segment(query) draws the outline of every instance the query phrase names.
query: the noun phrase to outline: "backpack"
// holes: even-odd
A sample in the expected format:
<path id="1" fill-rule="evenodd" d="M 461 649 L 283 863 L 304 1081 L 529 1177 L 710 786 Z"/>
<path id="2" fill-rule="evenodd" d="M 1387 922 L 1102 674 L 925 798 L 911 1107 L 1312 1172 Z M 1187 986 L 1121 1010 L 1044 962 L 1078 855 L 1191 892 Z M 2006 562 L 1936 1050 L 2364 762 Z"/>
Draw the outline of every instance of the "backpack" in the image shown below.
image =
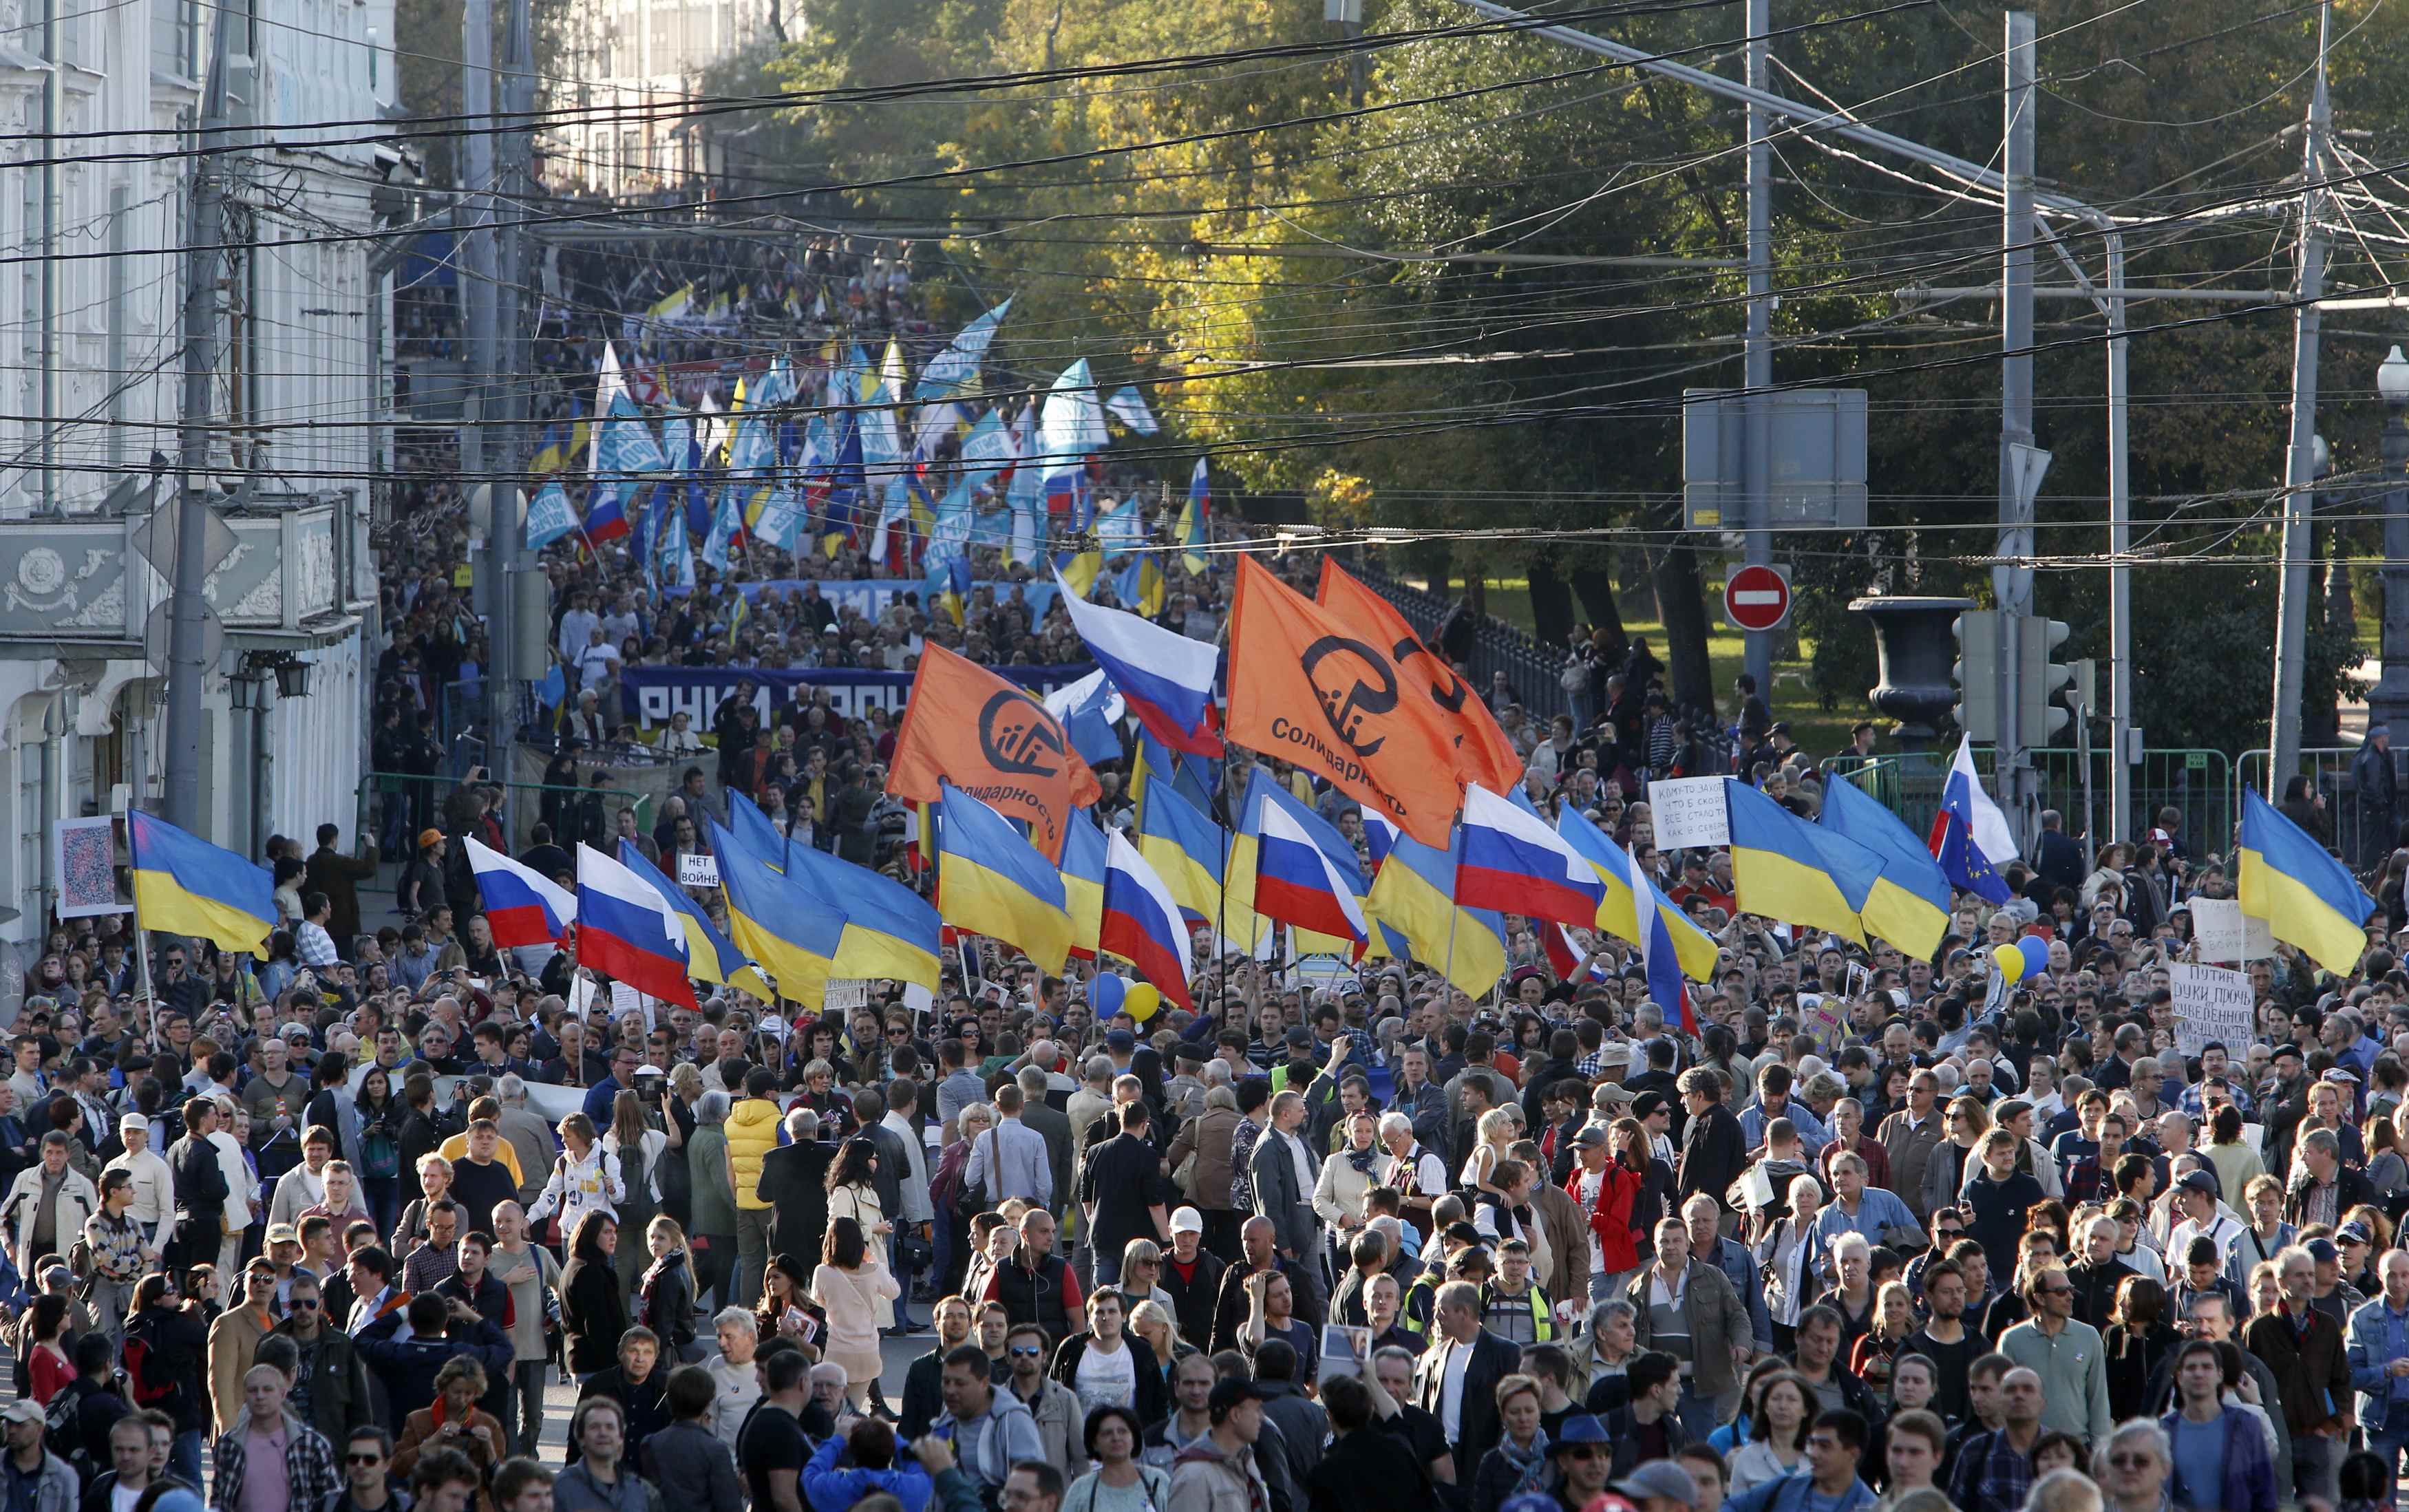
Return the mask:
<path id="1" fill-rule="evenodd" d="M 90 1399 L 105 1392 L 124 1399 L 122 1378 L 112 1377 L 112 1387 L 86 1390 L 80 1380 L 55 1394 L 45 1409 L 45 1433 L 49 1449 L 74 1469 L 80 1488 L 88 1489 L 102 1468 L 89 1450 L 81 1421 L 82 1406 Z"/>
<path id="2" fill-rule="evenodd" d="M 369 1179 L 391 1179 L 397 1176 L 400 1166 L 397 1142 L 381 1122 L 361 1130 L 358 1139 L 361 1176 Z"/>

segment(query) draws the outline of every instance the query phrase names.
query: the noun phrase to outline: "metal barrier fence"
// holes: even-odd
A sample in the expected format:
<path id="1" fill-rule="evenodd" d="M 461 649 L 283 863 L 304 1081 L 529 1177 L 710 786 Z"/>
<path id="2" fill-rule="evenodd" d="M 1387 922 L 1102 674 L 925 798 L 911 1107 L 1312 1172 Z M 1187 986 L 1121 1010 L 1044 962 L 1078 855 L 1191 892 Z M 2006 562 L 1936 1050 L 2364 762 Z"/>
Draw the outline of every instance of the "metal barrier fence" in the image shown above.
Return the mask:
<path id="1" fill-rule="evenodd" d="M 2362 811 L 2353 770 L 2362 749 L 2357 746 L 2303 748 L 2292 775 L 2308 777 L 2310 794 L 2323 799 L 2324 840 L 2330 849 L 2359 871 L 2379 868 L 2399 841 L 2397 825 L 2409 815 L 2409 806 L 2401 807 L 2371 825 L 2370 815 Z M 2281 803 L 2290 784 L 2270 774 L 2271 753 L 2262 748 L 2243 752 L 2235 770 L 2235 802 L 2242 788 L 2253 788 L 2272 801 Z M 2405 779 L 2401 751 L 2389 751 L 2397 791 Z"/>
<path id="2" fill-rule="evenodd" d="M 2177 812 L 2179 832 L 2193 850 L 2229 849 L 2238 799 L 2228 757 L 2214 750 L 2172 749 L 2147 752 L 2134 773 L 2126 832 L 2144 834 L 2166 808 Z M 2111 776 L 2108 751 L 2041 747 L 2030 753 L 2038 774 L 2039 806 L 2060 812 L 2070 834 L 2104 836 L 2108 831 Z M 1927 832 L 1937 814 L 1954 754 L 1939 751 L 1865 757 L 1840 769 L 1843 775 L 1890 808 L 1919 834 Z M 1987 786 L 1993 784 L 1995 751 L 1979 746 L 1973 754 L 1978 774 Z"/>
<path id="3" fill-rule="evenodd" d="M 1473 652 L 1469 660 L 1478 694 L 1485 698 L 1496 675 L 1502 672 L 1525 712 L 1543 721 L 1570 708 L 1560 679 L 1566 654 L 1551 654 L 1531 637 L 1492 615 L 1476 621 Z M 1404 583 L 1368 566 L 1357 565 L 1353 569 L 1364 583 L 1394 605 L 1425 641 L 1432 641 L 1453 605 L 1443 598 Z"/>
<path id="4" fill-rule="evenodd" d="M 539 821 L 551 826 L 555 842 L 566 849 L 581 840 L 609 853 L 615 852 L 616 812 L 625 806 L 636 809 L 639 826 L 648 832 L 654 821 L 649 799 L 642 793 L 613 787 L 571 787 L 509 782 L 473 784 L 481 793 L 498 787 L 503 795 L 499 815 L 509 849 L 514 854 L 533 844 L 532 828 Z M 416 835 L 429 828 L 452 832 L 466 816 L 458 798 L 470 785 L 451 776 L 371 772 L 362 779 L 356 793 L 359 832 L 376 834 L 382 856 L 405 859 L 414 852 Z"/>

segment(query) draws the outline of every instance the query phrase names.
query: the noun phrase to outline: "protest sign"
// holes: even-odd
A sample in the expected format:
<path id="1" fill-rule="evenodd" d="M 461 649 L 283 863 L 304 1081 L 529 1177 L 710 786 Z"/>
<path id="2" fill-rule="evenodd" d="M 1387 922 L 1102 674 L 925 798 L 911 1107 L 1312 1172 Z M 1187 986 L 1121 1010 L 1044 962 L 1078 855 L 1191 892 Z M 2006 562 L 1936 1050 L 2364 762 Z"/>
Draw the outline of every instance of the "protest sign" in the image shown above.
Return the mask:
<path id="1" fill-rule="evenodd" d="M 1699 846 L 1718 846 L 1730 843 L 1724 785 L 1729 779 L 1717 776 L 1651 781 L 1648 787 L 1655 842 L 1660 850 Z"/>
<path id="2" fill-rule="evenodd" d="M 683 886 L 713 887 L 719 886 L 719 873 L 715 856 L 687 852 L 680 854 L 678 882 Z"/>
<path id="3" fill-rule="evenodd" d="M 2171 968 L 2170 986 L 2177 1020 L 2178 1047 L 2186 1056 L 2198 1055 L 2206 1044 L 2214 1040 L 2231 1045 L 2247 1044 L 2252 1035 L 2253 1000 L 2246 973 L 2215 966 L 2177 963 Z"/>
<path id="4" fill-rule="evenodd" d="M 2202 960 L 2213 962 L 2243 962 L 2272 957 L 2274 946 L 2270 921 L 2243 914 L 2239 900 L 2195 898 L 2187 900 Z"/>

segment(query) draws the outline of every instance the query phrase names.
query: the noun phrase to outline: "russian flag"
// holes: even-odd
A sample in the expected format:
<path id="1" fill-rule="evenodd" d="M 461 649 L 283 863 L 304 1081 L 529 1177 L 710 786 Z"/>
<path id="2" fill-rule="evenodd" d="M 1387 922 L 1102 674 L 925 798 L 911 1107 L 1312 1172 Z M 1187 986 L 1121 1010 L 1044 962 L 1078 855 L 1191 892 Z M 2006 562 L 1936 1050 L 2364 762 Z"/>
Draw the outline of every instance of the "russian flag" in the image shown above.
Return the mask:
<path id="1" fill-rule="evenodd" d="M 1262 802 L 1258 821 L 1254 909 L 1262 914 L 1313 931 L 1363 943 L 1369 938 L 1368 927 L 1354 892 L 1307 829 L 1277 801 Z"/>
<path id="2" fill-rule="evenodd" d="M 1595 870 L 1536 814 L 1476 784 L 1467 784 L 1460 831 L 1454 898 L 1458 903 L 1586 927 L 1594 926 L 1606 889 Z"/>
<path id="3" fill-rule="evenodd" d="M 618 482 L 606 480 L 595 482 L 591 487 L 585 513 L 584 534 L 589 541 L 598 543 L 628 536 L 630 528 Z"/>
<path id="4" fill-rule="evenodd" d="M 1131 613 L 1085 602 L 1057 570 L 1056 577 L 1075 628 L 1141 724 L 1165 747 L 1191 756 L 1220 756 L 1225 748 L 1209 717 L 1220 653 L 1218 647 L 1182 635 Z"/>
<path id="5" fill-rule="evenodd" d="M 2007 904 L 2012 893 L 1995 869 L 2016 857 L 2017 849 L 2004 814 L 1982 787 L 1972 761 L 1970 738 L 1964 738 L 1953 762 L 1927 843 L 1952 886 L 1974 892 L 1995 905 Z"/>
<path id="6" fill-rule="evenodd" d="M 1097 949 L 1128 959 L 1143 978 L 1155 986 L 1165 999 L 1189 1011 L 1195 1011 L 1187 980 L 1188 932 L 1166 885 L 1118 829 L 1106 833 L 1107 856 Z"/>
<path id="7" fill-rule="evenodd" d="M 578 954 L 580 963 L 625 983 L 653 998 L 695 1008 L 700 1006 L 688 977 L 684 927 L 674 910 L 647 884 L 618 861 L 581 842 L 578 846 Z"/>
<path id="8" fill-rule="evenodd" d="M 532 869 L 470 837 L 463 837 L 495 944 L 506 948 L 527 946 L 557 942 L 578 916 L 578 898 Z"/>

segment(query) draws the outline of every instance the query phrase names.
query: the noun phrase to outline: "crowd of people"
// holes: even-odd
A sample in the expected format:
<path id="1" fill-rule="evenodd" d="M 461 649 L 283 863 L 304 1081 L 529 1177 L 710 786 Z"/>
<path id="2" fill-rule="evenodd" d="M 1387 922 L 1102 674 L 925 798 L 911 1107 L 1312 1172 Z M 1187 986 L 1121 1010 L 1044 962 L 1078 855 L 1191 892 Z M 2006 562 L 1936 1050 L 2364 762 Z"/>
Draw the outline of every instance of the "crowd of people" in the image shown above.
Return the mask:
<path id="1" fill-rule="evenodd" d="M 576 842 L 631 844 L 670 875 L 742 793 L 789 837 L 912 881 L 906 812 L 883 790 L 894 723 L 741 687 L 702 721 L 635 736 L 607 697 L 629 662 L 909 668 L 929 638 L 996 663 L 1083 659 L 1060 619 L 980 587 L 959 622 L 905 591 L 876 617 L 847 617 L 814 590 L 763 595 L 741 619 L 716 573 L 666 598 L 620 551 L 553 561 L 568 698 L 537 814 L 483 779 L 397 788 L 366 834 L 268 842 L 280 918 L 265 960 L 90 918 L 56 927 L 32 973 L 0 1096 L 0 1299 L 14 1314 L 15 1395 L 0 1412 L 5 1511 L 347 1508 L 945 1512 L 2270 1512 L 2279 1505 L 2389 1506 L 2409 1426 L 2409 986 L 2394 912 L 2378 912 L 2355 971 L 2334 977 L 2286 946 L 2249 965 L 2253 1034 L 2205 1042 L 2176 1015 L 2169 970 L 2191 952 L 2190 900 L 2233 896 L 2232 869 L 2170 811 L 2138 845 L 2088 846 L 2049 814 L 2002 906 L 1965 894 L 1929 959 L 1740 913 L 1728 852 L 1658 848 L 1646 779 L 1728 770 L 1803 815 L 1873 747 L 1810 754 L 1743 684 L 1728 714 L 1674 712 L 1644 642 L 1578 655 L 1567 715 L 1529 715 L 1500 685 L 1479 690 L 1522 756 L 1532 808 L 1588 814 L 1716 942 L 1713 979 L 1660 1002 L 1636 946 L 1581 930 L 1569 971 L 1512 914 L 1501 979 L 1469 993 L 1429 961 L 1268 962 L 1195 932 L 1194 1010 L 1107 1008 L 1093 962 L 1054 976 L 994 940 L 960 941 L 931 997 L 873 981 L 842 1001 L 794 1002 L 706 983 L 691 1008 L 600 991 L 574 945 L 498 948 L 465 853 L 471 837 L 559 876 Z M 826 244 L 786 252 L 716 239 L 565 252 L 539 347 L 560 420 L 627 316 L 685 283 L 743 317 L 931 343 L 904 261 Z M 456 576 L 466 524 L 431 447 L 389 532 L 377 770 L 433 775 L 441 690 L 476 676 L 484 647 Z M 600 756 L 672 762 L 680 782 L 656 813 L 602 801 Z M 1227 608 L 1227 576 L 1172 571 L 1161 622 L 1209 640 Z M 699 386 L 756 353 L 701 328 L 652 354 Z M 1270 773 L 1375 861 L 1352 799 L 1276 760 Z M 863 571 L 859 543 L 740 572 L 822 580 Z M 1097 763 L 1106 823 L 1132 818 L 1128 752 Z M 1992 949 L 2033 936 L 2046 967 L 1995 991 Z M 1207 776 L 1221 806 L 1263 758 L 1235 748 Z M 546 1449 L 546 1388 L 574 1387 L 563 1450 Z M 409 340 L 452 340 L 440 298 L 422 294 Z"/>

